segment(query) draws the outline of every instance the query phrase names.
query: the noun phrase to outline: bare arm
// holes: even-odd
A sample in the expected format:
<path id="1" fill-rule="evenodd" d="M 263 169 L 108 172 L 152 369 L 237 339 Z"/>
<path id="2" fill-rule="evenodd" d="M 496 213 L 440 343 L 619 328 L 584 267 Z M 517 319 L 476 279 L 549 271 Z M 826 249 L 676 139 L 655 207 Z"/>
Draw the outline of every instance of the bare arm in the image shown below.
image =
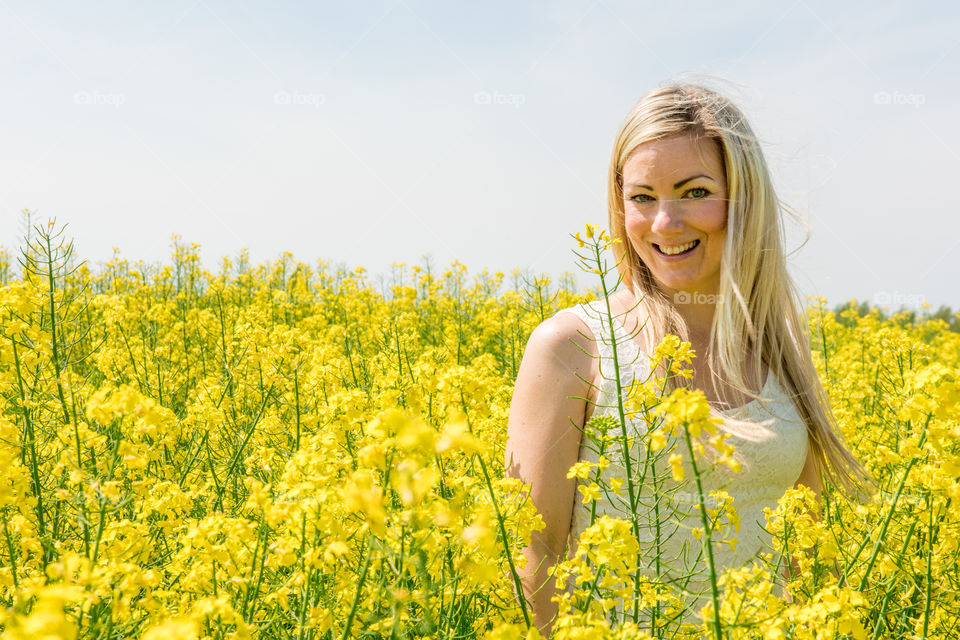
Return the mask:
<path id="1" fill-rule="evenodd" d="M 793 488 L 799 488 L 800 484 L 806 486 L 814 492 L 818 503 L 821 497 L 822 489 L 821 479 L 816 467 L 813 448 L 808 446 L 806 460 L 799 477 Z M 812 513 L 811 516 L 816 519 L 819 519 L 819 513 Z"/>
<path id="2" fill-rule="evenodd" d="M 530 486 L 530 498 L 546 524 L 545 529 L 532 532 L 530 545 L 522 551 L 528 562 L 525 568 L 519 570 L 525 594 L 534 614 L 534 624 L 549 638 L 558 606 L 550 600 L 556 593 L 555 580 L 547 575 L 547 570 L 557 562 L 563 552 L 570 529 L 576 480 L 566 478 L 569 468 L 578 461 L 581 432 L 585 413 L 588 384 L 577 377 L 592 381 L 596 363 L 590 356 L 596 354 L 596 346 L 578 333 L 590 334 L 584 323 L 573 314 L 562 313 L 545 321 L 534 330 L 529 339 L 519 368 L 508 419 L 508 437 L 505 453 L 506 476 L 519 478 Z"/>

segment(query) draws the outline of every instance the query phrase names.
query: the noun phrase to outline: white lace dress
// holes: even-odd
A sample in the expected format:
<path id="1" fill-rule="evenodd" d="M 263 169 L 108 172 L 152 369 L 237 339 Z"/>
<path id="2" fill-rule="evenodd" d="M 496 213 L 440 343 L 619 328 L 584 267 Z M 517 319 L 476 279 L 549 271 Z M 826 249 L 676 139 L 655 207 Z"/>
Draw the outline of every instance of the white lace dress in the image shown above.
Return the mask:
<path id="1" fill-rule="evenodd" d="M 740 529 L 725 536 L 738 539 L 734 547 L 721 543 L 713 544 L 714 563 L 719 573 L 723 568 L 742 566 L 770 545 L 770 535 L 765 532 L 764 508 L 775 508 L 778 500 L 798 479 L 806 459 L 808 444 L 807 431 L 793 404 L 771 371 L 760 395 L 765 398 L 722 413 L 726 421 L 736 419 L 739 433 L 728 440 L 735 448 L 735 456 L 741 463 L 742 470 L 736 474 L 724 467 L 706 471 L 703 481 L 703 493 L 722 487 L 735 499 L 733 503 L 740 518 Z M 673 481 L 665 458 L 654 465 L 660 478 L 667 477 L 666 487 L 674 488 L 669 502 L 677 507 L 670 515 L 661 517 L 661 576 L 673 582 L 683 575 L 689 578 L 681 587 L 697 604 L 684 619 L 695 622 L 694 612 L 709 601 L 709 575 L 705 560 L 693 557 L 701 552 L 703 544 L 692 535 L 692 528 L 701 526 L 700 513 L 691 509 L 697 501 L 696 487 L 686 451 L 681 448 L 686 481 L 679 485 Z M 602 382 L 592 416 L 610 415 L 619 418 L 613 351 L 603 300 L 560 310 L 577 314 L 597 337 Z M 621 384 L 624 388 L 635 378 L 642 381 L 650 374 L 649 356 L 641 351 L 618 318 L 614 316 L 613 321 Z M 577 490 L 570 530 L 570 546 L 575 551 L 580 533 L 590 525 L 591 512 Z M 624 516 L 625 497 L 603 495 L 596 503 L 596 515 Z M 603 454 L 611 462 L 603 473 L 604 480 L 627 477 L 622 453 L 615 448 Z M 596 445 L 582 437 L 579 460 L 598 461 Z M 641 531 L 641 545 L 652 558 L 656 537 L 651 528 Z M 630 456 L 634 472 L 644 456 L 642 445 L 637 444 Z M 628 424 L 633 433 L 639 433 L 646 427 L 640 418 Z M 648 487 L 640 492 L 645 504 L 652 504 L 653 491 Z M 651 563 L 643 572 L 653 577 L 656 572 Z M 707 508 L 716 507 L 707 498 Z M 618 619 L 623 610 L 617 606 Z"/>

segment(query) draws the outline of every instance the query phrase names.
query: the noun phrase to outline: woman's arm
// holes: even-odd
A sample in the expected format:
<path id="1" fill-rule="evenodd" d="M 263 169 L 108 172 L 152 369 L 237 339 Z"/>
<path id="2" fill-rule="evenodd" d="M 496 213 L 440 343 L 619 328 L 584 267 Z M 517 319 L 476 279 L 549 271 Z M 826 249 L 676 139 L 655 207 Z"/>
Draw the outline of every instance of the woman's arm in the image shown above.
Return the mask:
<path id="1" fill-rule="evenodd" d="M 814 492 L 818 505 L 821 498 L 822 488 L 822 484 L 820 476 L 816 467 L 813 448 L 808 445 L 805 463 L 795 484 L 793 488 L 799 488 L 800 484 L 806 486 Z M 819 513 L 812 513 L 812 517 L 819 520 Z"/>
<path id="2" fill-rule="evenodd" d="M 596 346 L 577 332 L 591 335 L 582 320 L 570 313 L 561 313 L 540 324 L 530 336 L 519 368 L 509 413 L 505 454 L 506 476 L 519 478 L 530 486 L 530 497 L 546 526 L 542 531 L 533 531 L 530 545 L 522 551 L 528 563 L 519 571 L 526 597 L 533 610 L 535 625 L 549 638 L 558 605 L 550 600 L 557 592 L 554 578 L 547 576 L 547 569 L 556 564 L 565 547 L 571 522 L 576 480 L 567 478 L 568 469 L 577 462 L 589 385 L 577 376 L 591 381 L 595 363 Z"/>

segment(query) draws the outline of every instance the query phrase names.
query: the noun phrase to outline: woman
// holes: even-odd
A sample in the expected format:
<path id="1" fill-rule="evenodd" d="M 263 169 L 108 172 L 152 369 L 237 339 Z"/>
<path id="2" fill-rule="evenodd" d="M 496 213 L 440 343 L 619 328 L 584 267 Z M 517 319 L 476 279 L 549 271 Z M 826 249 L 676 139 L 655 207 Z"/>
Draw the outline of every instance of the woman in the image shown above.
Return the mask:
<path id="1" fill-rule="evenodd" d="M 527 561 L 524 587 L 538 627 L 549 634 L 558 606 L 551 601 L 557 590 L 547 572 L 588 523 L 590 515 L 567 472 L 577 460 L 597 460 L 597 454 L 581 440 L 581 430 L 591 415 L 616 414 L 617 375 L 622 387 L 649 374 L 648 356 L 668 332 L 690 342 L 696 354 L 690 386 L 703 391 L 714 414 L 724 419 L 744 468 L 727 486 L 744 526 L 737 549 L 716 552 L 719 568 L 743 562 L 762 548 L 763 507 L 773 507 L 786 489 L 803 483 L 819 496 L 824 474 L 841 490 L 854 490 L 870 479 L 842 442 L 812 361 L 800 297 L 786 270 L 780 209 L 761 150 L 744 116 L 729 100 L 708 89 L 690 84 L 658 88 L 643 96 L 622 124 L 613 149 L 609 174 L 609 229 L 624 288 L 609 296 L 620 369 L 614 372 L 611 340 L 604 301 L 563 310 L 540 324 L 531 334 L 519 369 L 508 422 L 507 473 L 531 485 L 531 498 L 546 523 L 524 551 Z M 611 464 L 606 474 L 622 477 L 623 469 Z M 615 511 L 601 498 L 597 513 Z"/>

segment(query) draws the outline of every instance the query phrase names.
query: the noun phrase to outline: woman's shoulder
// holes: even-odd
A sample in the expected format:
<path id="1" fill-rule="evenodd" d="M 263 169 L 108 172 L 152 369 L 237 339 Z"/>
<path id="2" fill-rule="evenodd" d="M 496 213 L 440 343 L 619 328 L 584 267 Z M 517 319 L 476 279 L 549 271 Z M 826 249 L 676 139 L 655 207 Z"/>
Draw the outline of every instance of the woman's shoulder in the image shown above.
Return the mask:
<path id="1" fill-rule="evenodd" d="M 558 394 L 562 397 L 582 395 L 584 386 L 594 378 L 598 353 L 597 348 L 584 321 L 575 314 L 558 312 L 540 322 L 532 331 L 527 341 L 518 373 L 518 386 L 522 380 L 528 381 L 539 389 L 549 388 L 553 394 Z"/>
<path id="2" fill-rule="evenodd" d="M 602 300 L 594 300 L 559 309 L 552 317 L 545 320 L 540 326 L 545 325 L 562 332 L 565 338 L 577 338 L 579 343 L 585 340 L 596 343 L 599 334 L 605 333 L 604 328 L 606 324 L 603 320 L 606 315 L 605 305 Z"/>
<path id="3" fill-rule="evenodd" d="M 541 321 L 531 333 L 529 341 L 538 343 L 541 347 L 554 351 L 565 351 L 570 348 L 571 343 L 586 347 L 591 337 L 592 328 L 589 313 L 584 309 L 585 305 L 578 304 L 558 310 L 557 312 Z"/>

